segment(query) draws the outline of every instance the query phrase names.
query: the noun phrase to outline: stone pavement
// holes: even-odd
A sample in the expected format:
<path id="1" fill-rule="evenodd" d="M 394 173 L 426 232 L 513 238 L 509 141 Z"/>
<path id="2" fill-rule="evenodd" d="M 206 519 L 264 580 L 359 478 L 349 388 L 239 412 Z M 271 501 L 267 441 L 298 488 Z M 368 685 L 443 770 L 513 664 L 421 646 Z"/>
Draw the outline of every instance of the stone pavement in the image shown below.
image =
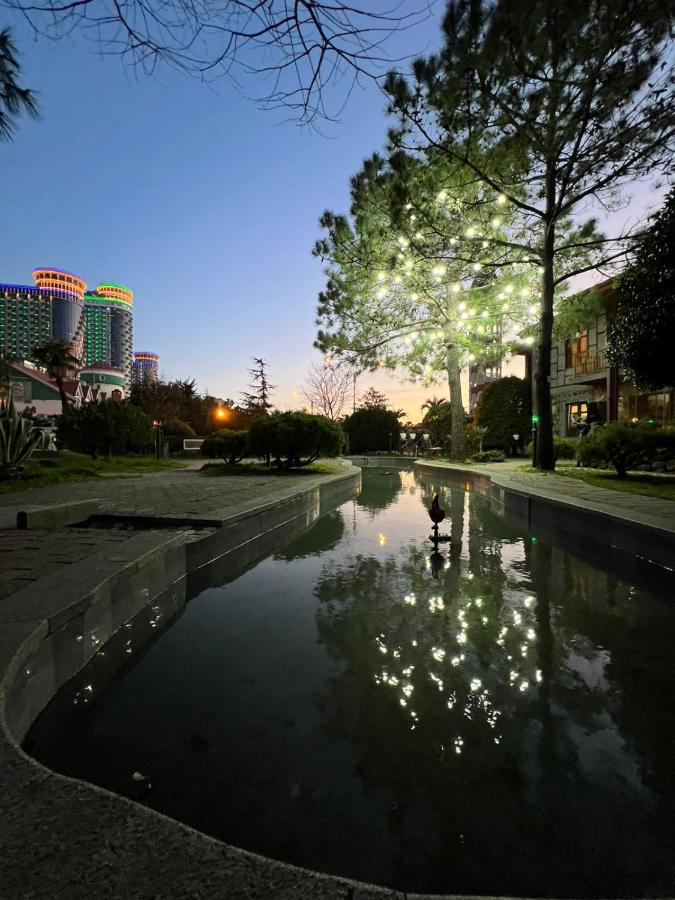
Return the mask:
<path id="1" fill-rule="evenodd" d="M 523 465 L 523 460 L 509 460 L 503 463 L 471 466 L 471 471 L 482 472 L 493 478 L 501 485 L 539 497 L 571 503 L 595 511 L 609 513 L 634 522 L 675 532 L 675 501 L 668 500 L 594 486 L 582 480 L 554 474 L 542 474 L 518 471 Z M 467 472 L 467 466 L 434 462 L 439 465 Z M 675 560 L 675 545 L 673 555 Z"/>
<path id="2" fill-rule="evenodd" d="M 0 527 L 0 599 L 61 568 L 65 568 L 105 549 L 112 544 L 128 540 L 135 532 L 112 529 L 75 529 L 18 531 L 6 524 L 16 522 L 16 512 L 28 506 L 55 504 L 100 498 L 99 513 L 119 516 L 168 517 L 200 520 L 216 514 L 221 517 L 253 508 L 263 503 L 279 500 L 321 480 L 322 476 L 304 475 L 283 477 L 272 475 L 206 478 L 197 473 L 201 464 L 139 476 L 68 483 L 0 495 L 0 516 L 6 527 Z"/>

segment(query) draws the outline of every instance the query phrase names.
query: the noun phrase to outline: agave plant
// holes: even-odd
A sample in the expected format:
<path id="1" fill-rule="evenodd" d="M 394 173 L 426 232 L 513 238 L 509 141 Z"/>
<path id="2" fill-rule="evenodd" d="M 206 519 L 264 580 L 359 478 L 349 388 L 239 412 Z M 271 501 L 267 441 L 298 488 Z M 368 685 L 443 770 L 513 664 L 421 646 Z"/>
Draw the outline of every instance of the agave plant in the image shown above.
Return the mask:
<path id="1" fill-rule="evenodd" d="M 4 410 L 0 414 L 0 479 L 7 479 L 16 475 L 20 468 L 35 450 L 44 446 L 45 440 L 45 435 L 43 431 L 34 427 L 29 419 L 21 417 L 16 411 L 11 399 Z"/>

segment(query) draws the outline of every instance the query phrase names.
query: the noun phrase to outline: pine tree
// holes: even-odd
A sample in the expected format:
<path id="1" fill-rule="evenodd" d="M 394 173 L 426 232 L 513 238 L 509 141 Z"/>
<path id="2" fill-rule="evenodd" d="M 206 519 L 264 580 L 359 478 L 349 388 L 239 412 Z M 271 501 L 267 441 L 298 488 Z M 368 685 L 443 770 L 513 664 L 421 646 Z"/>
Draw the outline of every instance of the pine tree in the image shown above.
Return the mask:
<path id="1" fill-rule="evenodd" d="M 255 366 L 248 370 L 253 382 L 249 385 L 251 392 L 242 392 L 243 403 L 244 409 L 248 412 L 265 416 L 272 407 L 270 397 L 276 386 L 269 383 L 266 370 L 268 363 L 262 358 L 253 358 Z"/>

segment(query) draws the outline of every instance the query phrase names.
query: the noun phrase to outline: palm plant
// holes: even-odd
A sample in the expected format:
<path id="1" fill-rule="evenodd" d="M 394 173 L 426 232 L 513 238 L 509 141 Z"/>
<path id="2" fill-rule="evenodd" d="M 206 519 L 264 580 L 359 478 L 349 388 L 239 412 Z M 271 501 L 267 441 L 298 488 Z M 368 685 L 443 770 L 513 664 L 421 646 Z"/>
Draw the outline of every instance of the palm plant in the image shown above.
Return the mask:
<path id="1" fill-rule="evenodd" d="M 21 113 L 25 112 L 35 118 L 38 114 L 38 110 L 34 95 L 30 90 L 19 86 L 17 80 L 20 69 L 14 45 L 11 39 L 11 32 L 7 27 L 0 31 L 0 140 L 10 140 L 13 136 L 16 126 L 16 121 Z"/>
<path id="2" fill-rule="evenodd" d="M 68 408 L 69 400 L 64 387 L 64 379 L 71 373 L 77 369 L 80 364 L 79 360 L 70 352 L 70 347 L 66 342 L 58 340 L 49 340 L 40 346 L 33 349 L 33 358 L 36 363 L 46 369 L 48 375 L 55 380 L 61 399 L 63 413 Z"/>
<path id="3" fill-rule="evenodd" d="M 6 407 L 0 414 L 0 481 L 14 476 L 23 464 L 35 450 L 44 446 L 45 440 L 45 433 L 40 429 L 33 427 L 31 420 L 20 416 L 15 409 L 11 397 Z"/>
<path id="4" fill-rule="evenodd" d="M 483 451 L 483 442 L 489 430 L 489 426 L 484 426 L 476 425 L 473 430 L 475 435 L 478 439 L 479 445 L 479 452 L 482 453 Z"/>

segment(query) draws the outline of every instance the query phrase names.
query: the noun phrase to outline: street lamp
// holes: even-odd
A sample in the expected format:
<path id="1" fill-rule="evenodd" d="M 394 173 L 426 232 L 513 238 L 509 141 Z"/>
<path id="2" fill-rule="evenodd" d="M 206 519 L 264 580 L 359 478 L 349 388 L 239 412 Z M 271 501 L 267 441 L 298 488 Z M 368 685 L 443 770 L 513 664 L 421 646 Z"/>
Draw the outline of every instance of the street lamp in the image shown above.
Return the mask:
<path id="1" fill-rule="evenodd" d="M 155 451 L 156 458 L 159 459 L 161 458 L 162 445 L 162 424 L 161 420 L 154 420 L 153 423 Z"/>

